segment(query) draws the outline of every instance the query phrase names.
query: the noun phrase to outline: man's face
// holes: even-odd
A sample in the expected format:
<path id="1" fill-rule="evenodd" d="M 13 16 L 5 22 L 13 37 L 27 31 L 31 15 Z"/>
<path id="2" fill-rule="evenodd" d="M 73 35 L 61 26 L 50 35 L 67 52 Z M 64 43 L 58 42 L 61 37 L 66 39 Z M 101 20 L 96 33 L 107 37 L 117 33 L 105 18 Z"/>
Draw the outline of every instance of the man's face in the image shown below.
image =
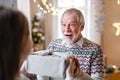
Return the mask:
<path id="1" fill-rule="evenodd" d="M 81 31 L 83 30 L 83 26 L 80 25 L 77 21 L 77 16 L 74 14 L 64 14 L 64 16 L 62 17 L 61 24 L 61 28 L 64 39 L 68 42 L 66 43 L 69 43 L 71 44 L 77 42 L 81 37 Z"/>

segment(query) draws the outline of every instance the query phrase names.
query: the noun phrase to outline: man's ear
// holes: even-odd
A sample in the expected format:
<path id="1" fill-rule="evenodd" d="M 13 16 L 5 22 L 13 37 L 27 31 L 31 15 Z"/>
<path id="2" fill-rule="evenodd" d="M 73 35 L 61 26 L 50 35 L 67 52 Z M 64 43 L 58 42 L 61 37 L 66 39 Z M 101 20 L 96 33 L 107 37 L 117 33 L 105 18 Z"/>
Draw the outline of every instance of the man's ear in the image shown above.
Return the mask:
<path id="1" fill-rule="evenodd" d="M 79 27 L 81 27 L 81 32 L 84 28 L 84 24 L 83 24 Z"/>

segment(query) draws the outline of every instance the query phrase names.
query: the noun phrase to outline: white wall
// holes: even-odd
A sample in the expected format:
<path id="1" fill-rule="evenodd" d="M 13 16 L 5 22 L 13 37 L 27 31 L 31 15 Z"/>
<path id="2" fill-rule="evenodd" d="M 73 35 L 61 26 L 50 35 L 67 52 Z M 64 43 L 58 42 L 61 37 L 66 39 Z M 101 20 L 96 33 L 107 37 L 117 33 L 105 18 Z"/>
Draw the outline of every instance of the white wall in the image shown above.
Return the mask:
<path id="1" fill-rule="evenodd" d="M 0 0 L 0 5 L 13 8 L 16 9 L 17 5 L 16 2 L 18 1 L 14 0 Z"/>
<path id="2" fill-rule="evenodd" d="M 56 38 L 57 34 L 56 33 L 57 29 L 56 31 L 57 27 L 57 18 L 56 17 L 58 16 L 55 16 L 50 13 L 47 14 L 46 13 L 44 19 L 45 17 L 44 21 L 45 29 L 45 34 L 46 40 L 45 45 L 46 49 L 51 40 L 57 39 Z M 50 4 L 51 3 L 55 6 L 57 2 L 56 0 L 49 0 Z"/>
<path id="3" fill-rule="evenodd" d="M 27 18 L 29 23 L 30 28 L 31 28 L 31 24 L 30 20 L 31 22 L 30 11 L 30 0 L 17 0 L 17 9 L 21 11 Z"/>

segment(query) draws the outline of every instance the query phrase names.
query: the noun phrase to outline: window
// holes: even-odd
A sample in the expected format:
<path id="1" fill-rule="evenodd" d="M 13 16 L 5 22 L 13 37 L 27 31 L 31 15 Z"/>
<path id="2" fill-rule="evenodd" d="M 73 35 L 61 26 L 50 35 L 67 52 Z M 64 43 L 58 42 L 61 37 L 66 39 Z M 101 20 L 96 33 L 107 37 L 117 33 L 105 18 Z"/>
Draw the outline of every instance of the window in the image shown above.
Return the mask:
<path id="1" fill-rule="evenodd" d="M 90 26 L 90 0 L 58 0 L 58 5 L 59 11 L 57 20 L 58 22 L 57 30 L 59 30 L 55 32 L 57 32 L 57 38 L 61 38 L 62 37 L 60 23 L 61 18 L 60 20 L 62 14 L 67 8 L 74 7 L 82 11 L 83 14 L 85 19 L 85 27 L 82 33 L 84 37 L 89 38 L 90 33 L 89 35 L 90 29 L 89 30 Z"/>

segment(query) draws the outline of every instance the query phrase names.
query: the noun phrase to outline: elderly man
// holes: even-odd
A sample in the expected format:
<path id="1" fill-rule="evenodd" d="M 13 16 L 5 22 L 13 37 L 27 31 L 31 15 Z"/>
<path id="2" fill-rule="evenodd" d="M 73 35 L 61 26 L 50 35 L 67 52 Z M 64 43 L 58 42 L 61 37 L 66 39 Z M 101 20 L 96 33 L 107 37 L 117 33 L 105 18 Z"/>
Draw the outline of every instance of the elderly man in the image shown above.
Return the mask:
<path id="1" fill-rule="evenodd" d="M 70 57 L 69 60 L 69 64 L 66 70 L 66 74 L 65 80 L 103 80 L 104 74 L 103 56 L 103 52 L 102 51 L 101 46 L 87 39 L 82 36 L 81 32 L 84 28 L 84 24 L 85 24 L 83 15 L 80 10 L 73 8 L 71 8 L 67 10 L 63 13 L 61 20 L 61 28 L 63 36 L 63 39 L 57 39 L 53 41 L 51 41 L 48 47 L 48 51 L 49 50 L 53 52 L 61 52 L 66 54 L 66 52 L 71 53 L 76 57 Z M 37 79 L 40 80 L 63 80 L 63 79 L 44 76 L 40 77 L 42 76 L 37 75 Z M 57 74 L 57 71 L 56 72 Z"/>
<path id="2" fill-rule="evenodd" d="M 71 76 L 69 76 L 73 78 L 69 79 L 69 80 L 73 79 L 71 80 L 103 80 L 104 70 L 103 59 L 103 55 L 102 51 L 101 46 L 87 39 L 82 36 L 81 32 L 84 28 L 84 24 L 85 24 L 83 15 L 80 10 L 73 8 L 71 8 L 67 10 L 63 13 L 61 20 L 61 30 L 63 35 L 63 39 L 58 39 L 54 41 L 51 42 L 48 47 L 49 50 L 61 52 L 72 52 L 77 58 L 80 64 L 80 71 L 78 75 L 74 78 Z M 56 80 L 58 80 L 57 78 Z"/>

